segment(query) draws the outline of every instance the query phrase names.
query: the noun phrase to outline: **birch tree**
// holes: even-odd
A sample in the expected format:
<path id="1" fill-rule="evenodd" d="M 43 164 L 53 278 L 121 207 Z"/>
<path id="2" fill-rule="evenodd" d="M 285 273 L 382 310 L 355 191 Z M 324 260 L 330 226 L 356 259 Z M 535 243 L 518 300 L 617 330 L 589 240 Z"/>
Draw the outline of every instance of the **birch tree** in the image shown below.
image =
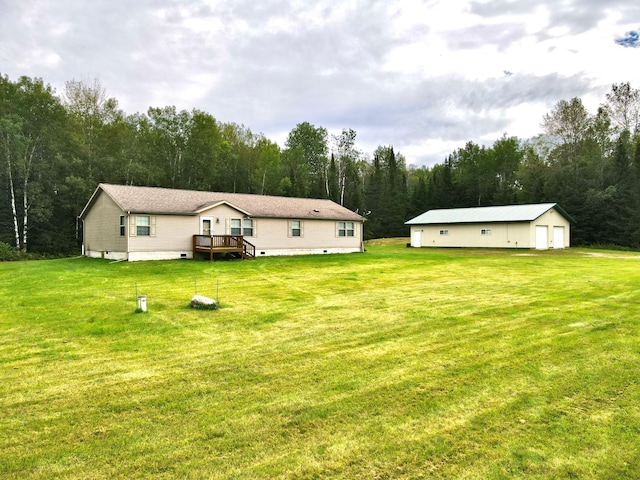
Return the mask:
<path id="1" fill-rule="evenodd" d="M 99 145 L 105 142 L 105 131 L 106 127 L 117 122 L 123 122 L 124 114 L 119 110 L 117 100 L 108 97 L 107 92 L 98 79 L 93 80 L 72 80 L 66 82 L 62 102 L 71 119 L 70 126 L 76 141 L 85 172 L 83 176 L 88 183 L 93 183 L 95 178 L 102 182 L 108 176 L 112 166 L 107 164 L 106 158 L 116 158 L 121 152 L 103 148 Z"/>
<path id="2" fill-rule="evenodd" d="M 343 129 L 340 135 L 332 135 L 335 152 L 335 165 L 337 177 L 338 195 L 340 205 L 344 205 L 345 196 L 345 192 L 347 185 L 347 173 L 350 171 L 349 164 L 357 161 L 359 154 L 355 147 L 356 131 L 350 129 Z"/>
<path id="3" fill-rule="evenodd" d="M 632 135 L 640 133 L 638 130 L 640 126 L 640 90 L 632 88 L 629 82 L 618 84 L 613 84 L 611 90 L 606 96 L 605 109 L 609 116 L 613 124 L 614 130 L 619 134 L 623 131 L 627 131 Z"/>
<path id="4" fill-rule="evenodd" d="M 4 77 L 0 81 L 0 103 L 2 107 L 0 114 L 0 157 L 6 173 L 11 207 L 13 234 L 17 248 L 26 252 L 28 248 L 29 233 L 32 217 L 42 220 L 51 216 L 51 196 L 42 191 L 51 184 L 47 176 L 52 176 L 54 163 L 56 159 L 56 144 L 63 135 L 61 131 L 65 117 L 65 112 L 50 86 L 44 84 L 41 80 L 22 77 L 14 84 Z"/>

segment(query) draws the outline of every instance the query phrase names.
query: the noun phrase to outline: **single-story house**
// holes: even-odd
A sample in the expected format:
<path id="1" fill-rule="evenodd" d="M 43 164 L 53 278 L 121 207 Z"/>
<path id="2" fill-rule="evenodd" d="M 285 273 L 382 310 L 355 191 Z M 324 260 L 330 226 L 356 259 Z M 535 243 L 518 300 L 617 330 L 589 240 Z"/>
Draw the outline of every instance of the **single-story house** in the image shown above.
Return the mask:
<path id="1" fill-rule="evenodd" d="M 132 261 L 136 260 L 192 258 L 201 251 L 212 259 L 215 253 L 229 252 L 243 257 L 285 255 L 363 252 L 363 217 L 329 200 L 185 190 L 106 184 L 99 184 L 80 215 L 83 229 L 83 254 L 87 256 Z"/>
<path id="2" fill-rule="evenodd" d="M 406 222 L 410 227 L 411 247 L 464 247 L 562 249 L 570 246 L 570 225 L 576 222 L 556 203 L 534 204 L 465 208 L 442 209 L 430 210 Z"/>

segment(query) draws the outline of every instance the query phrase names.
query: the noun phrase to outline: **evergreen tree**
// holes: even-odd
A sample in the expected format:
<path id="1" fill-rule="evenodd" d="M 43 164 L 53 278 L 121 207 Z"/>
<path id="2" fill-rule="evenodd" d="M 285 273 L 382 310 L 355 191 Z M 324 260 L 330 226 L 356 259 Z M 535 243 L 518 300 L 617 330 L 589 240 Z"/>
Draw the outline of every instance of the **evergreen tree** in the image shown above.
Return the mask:
<path id="1" fill-rule="evenodd" d="M 425 212 L 429 207 L 429 196 L 425 177 L 428 177 L 428 172 L 422 168 L 417 176 L 413 189 L 411 191 L 409 204 L 407 212 L 407 217 L 412 218 Z"/>
<path id="2" fill-rule="evenodd" d="M 367 214 L 366 234 L 367 238 L 380 238 L 384 236 L 380 217 L 380 213 L 382 209 L 384 186 L 384 182 L 381 158 L 380 153 L 377 149 L 373 157 L 373 161 L 367 177 L 367 182 L 365 190 L 365 201 Z"/>

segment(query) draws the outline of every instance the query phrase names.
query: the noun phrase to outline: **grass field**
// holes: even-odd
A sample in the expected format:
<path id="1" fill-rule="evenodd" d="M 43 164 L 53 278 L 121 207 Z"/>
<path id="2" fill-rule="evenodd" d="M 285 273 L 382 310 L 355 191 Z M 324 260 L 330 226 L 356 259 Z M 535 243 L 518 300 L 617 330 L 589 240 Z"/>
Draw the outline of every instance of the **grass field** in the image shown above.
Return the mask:
<path id="1" fill-rule="evenodd" d="M 227 262 L 185 261 L 118 263 L 84 258 L 0 264 L 0 477 L 6 479 L 83 478 L 322 478 L 609 479 L 640 478 L 640 254 L 583 250 L 537 252 L 523 251 L 408 249 L 400 242 L 372 242 L 364 254 L 279 258 Z M 187 307 L 195 292 L 221 300 L 221 310 L 200 312 Z M 147 295 L 148 313 L 136 313 L 136 293 Z"/>

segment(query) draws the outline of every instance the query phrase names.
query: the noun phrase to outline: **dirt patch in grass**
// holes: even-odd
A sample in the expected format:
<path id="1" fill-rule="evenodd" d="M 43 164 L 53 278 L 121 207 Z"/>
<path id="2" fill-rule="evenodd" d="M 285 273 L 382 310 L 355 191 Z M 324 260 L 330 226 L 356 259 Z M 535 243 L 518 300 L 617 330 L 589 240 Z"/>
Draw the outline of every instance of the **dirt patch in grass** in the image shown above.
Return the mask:
<path id="1" fill-rule="evenodd" d="M 610 258 L 631 259 L 640 260 L 640 255 L 638 254 L 621 253 L 609 252 L 581 252 L 584 256 L 600 258 Z"/>

